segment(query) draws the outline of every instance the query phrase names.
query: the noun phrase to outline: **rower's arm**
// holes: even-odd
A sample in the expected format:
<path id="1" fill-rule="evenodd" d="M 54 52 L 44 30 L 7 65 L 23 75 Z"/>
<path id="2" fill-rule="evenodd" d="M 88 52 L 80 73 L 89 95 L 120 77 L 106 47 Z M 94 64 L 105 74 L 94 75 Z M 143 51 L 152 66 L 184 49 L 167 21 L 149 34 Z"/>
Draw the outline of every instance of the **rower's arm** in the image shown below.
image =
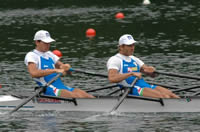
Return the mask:
<path id="1" fill-rule="evenodd" d="M 122 81 L 131 76 L 138 76 L 136 77 L 141 78 L 141 73 L 132 72 L 121 74 L 115 69 L 110 69 L 108 72 L 108 78 L 111 83 L 117 83 Z"/>
<path id="2" fill-rule="evenodd" d="M 28 71 L 30 74 L 32 78 L 33 76 L 33 78 L 46 76 L 53 73 L 64 73 L 64 70 L 62 69 L 48 69 L 42 70 L 37 68 L 36 64 L 32 62 L 29 62 L 28 65 Z"/>

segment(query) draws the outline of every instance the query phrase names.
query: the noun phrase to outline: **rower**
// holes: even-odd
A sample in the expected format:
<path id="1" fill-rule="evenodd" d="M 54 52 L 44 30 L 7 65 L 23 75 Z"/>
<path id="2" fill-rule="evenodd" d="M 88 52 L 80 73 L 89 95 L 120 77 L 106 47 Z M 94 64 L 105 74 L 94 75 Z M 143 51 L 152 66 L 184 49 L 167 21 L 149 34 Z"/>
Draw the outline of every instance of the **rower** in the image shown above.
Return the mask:
<path id="1" fill-rule="evenodd" d="M 143 73 L 152 77 L 155 77 L 155 68 L 151 66 L 146 65 L 143 61 L 133 55 L 135 48 L 135 44 L 138 42 L 134 40 L 134 38 L 129 34 L 125 34 L 120 37 L 118 47 L 119 51 L 120 52 L 110 58 L 107 63 L 108 74 L 108 78 L 111 83 L 118 83 L 120 87 L 130 87 L 132 82 L 136 77 L 140 78 L 136 83 L 134 87 L 132 89 L 131 87 L 131 92 L 130 94 L 138 96 L 142 96 L 158 98 L 178 98 L 180 97 L 173 93 L 169 90 L 163 87 L 155 85 L 151 85 L 144 81 L 143 77 L 142 79 L 141 77 L 141 73 Z"/>
<path id="2" fill-rule="evenodd" d="M 50 51 L 49 52 L 50 47 L 50 43 L 55 41 L 56 40 L 52 39 L 48 31 L 43 30 L 39 30 L 41 31 L 36 32 L 34 38 L 35 44 L 36 46 L 34 50 L 27 53 L 25 57 L 25 63 L 31 76 L 32 76 L 39 86 L 44 86 L 53 78 L 59 73 L 62 73 L 62 75 L 66 75 L 70 68 L 70 64 L 65 64 L 61 62 L 57 56 Z M 44 92 L 45 95 L 55 96 L 69 98 L 93 98 L 95 97 L 91 95 L 80 89 L 76 88 L 72 88 L 64 85 L 60 78 L 59 78 L 53 82 L 50 86 L 48 86 Z"/>

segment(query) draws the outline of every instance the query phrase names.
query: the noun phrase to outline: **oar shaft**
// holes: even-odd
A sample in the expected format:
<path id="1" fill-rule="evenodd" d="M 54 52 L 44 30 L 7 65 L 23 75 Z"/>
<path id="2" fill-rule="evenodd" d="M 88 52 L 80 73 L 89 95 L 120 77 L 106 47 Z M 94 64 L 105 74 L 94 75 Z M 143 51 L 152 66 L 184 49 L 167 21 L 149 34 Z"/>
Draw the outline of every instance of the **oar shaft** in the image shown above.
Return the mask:
<path id="1" fill-rule="evenodd" d="M 185 88 L 181 88 L 176 86 L 170 86 L 165 84 L 153 82 L 149 82 L 148 80 L 148 83 L 160 86 L 171 89 L 180 90 L 190 92 L 197 92 L 193 90 L 189 90 L 191 89 L 188 90 L 181 90 Z"/>
<path id="2" fill-rule="evenodd" d="M 78 69 L 74 69 L 70 68 L 70 71 L 79 72 L 77 73 L 82 73 L 90 75 L 98 76 L 107 78 L 108 76 L 109 75 L 97 73 L 93 72 L 85 71 Z"/>
<path id="3" fill-rule="evenodd" d="M 191 75 L 180 74 L 165 72 L 159 71 L 155 71 L 155 73 L 169 76 L 179 77 L 184 78 L 193 79 L 200 80 L 200 77 L 195 76 Z"/>
<path id="4" fill-rule="evenodd" d="M 110 112 L 110 113 L 114 111 L 116 111 L 116 110 L 120 105 L 126 97 L 130 91 L 130 88 L 126 88 L 125 92 L 118 102 L 113 108 Z"/>
<path id="5" fill-rule="evenodd" d="M 200 88 L 200 86 L 195 86 L 191 87 L 182 89 L 173 90 L 172 92 L 177 92 L 186 91 L 194 89 Z"/>
<path id="6" fill-rule="evenodd" d="M 27 103 L 37 95 L 41 92 L 42 92 L 43 89 L 42 88 L 40 89 L 33 95 L 28 98 L 16 107 L 16 108 L 9 112 L 9 114 L 11 114 L 15 112 L 19 109 L 24 105 Z"/>
<path id="7" fill-rule="evenodd" d="M 43 87 L 37 91 L 36 91 L 34 95 L 33 93 L 33 95 L 29 97 L 16 107 L 16 108 L 9 112 L 9 114 L 11 114 L 18 110 L 19 109 L 24 105 L 26 104 L 32 99 L 39 94 L 45 89 L 43 88 L 49 87 L 47 86 L 51 85 L 51 83 L 53 83 L 56 79 L 62 75 L 60 72 L 59 74 L 58 74 L 51 80 Z"/>
<path id="8" fill-rule="evenodd" d="M 107 94 L 107 96 L 110 96 L 120 91 L 121 91 L 121 89 L 117 89 L 117 90 L 110 92 L 112 93 Z"/>
<path id="9" fill-rule="evenodd" d="M 179 77 L 185 78 L 192 79 L 200 80 L 200 77 L 189 75 L 181 74 L 171 73 L 165 72 L 157 71 L 154 73 L 166 75 L 170 76 Z M 86 74 L 91 75 L 103 77 L 107 78 L 108 76 L 108 75 L 96 73 L 94 72 L 85 71 L 78 69 L 72 69 L 71 67 L 70 71 L 73 71 Z M 176 87 L 165 85 L 166 84 L 152 83 L 154 84 L 169 88 L 174 89 L 178 89 L 177 91 L 175 90 L 175 92 L 184 91 L 185 89 L 183 89 Z M 94 91 L 101 90 L 101 89 L 97 89 L 95 90 L 88 90 L 88 92 L 92 92 Z M 195 91 L 190 91 L 190 89 L 186 89 L 186 90 L 190 92 L 194 92 Z M 106 90 L 107 88 L 107 87 L 105 88 Z M 103 89 L 104 89 L 103 87 L 102 90 Z"/>
<path id="10" fill-rule="evenodd" d="M 155 73 L 160 74 L 171 76 L 184 78 L 193 79 L 200 80 L 200 77 L 191 75 L 180 74 L 174 73 L 165 72 L 159 71 L 155 71 Z M 109 75 L 97 73 L 93 72 L 85 71 L 78 69 L 72 69 L 71 67 L 70 71 L 73 71 L 86 74 L 91 75 L 103 77 L 107 78 L 108 76 Z"/>
<path id="11" fill-rule="evenodd" d="M 147 83 L 156 85 L 168 88 L 173 89 L 180 89 L 176 86 L 170 86 L 165 84 L 154 82 L 148 81 Z"/>
<path id="12" fill-rule="evenodd" d="M 62 73 L 58 73 L 53 79 L 48 82 L 45 86 L 46 87 L 50 86 L 50 85 L 62 75 Z"/>
<path id="13" fill-rule="evenodd" d="M 191 96 L 196 96 L 200 94 L 200 92 L 196 92 L 196 93 Z"/>
<path id="14" fill-rule="evenodd" d="M 130 90 L 130 88 L 126 88 L 125 92 L 124 93 L 117 103 L 109 113 L 113 113 L 112 112 L 117 110 L 117 109 L 127 96 L 129 94 Z M 135 84 L 137 82 L 138 78 L 136 77 L 134 81 L 132 82 L 131 87 L 132 88 Z"/>
<path id="15" fill-rule="evenodd" d="M 86 92 L 95 92 L 100 90 L 109 89 L 114 87 L 118 87 L 118 85 L 114 84 L 116 85 L 108 86 L 104 87 L 90 90 L 86 90 Z"/>

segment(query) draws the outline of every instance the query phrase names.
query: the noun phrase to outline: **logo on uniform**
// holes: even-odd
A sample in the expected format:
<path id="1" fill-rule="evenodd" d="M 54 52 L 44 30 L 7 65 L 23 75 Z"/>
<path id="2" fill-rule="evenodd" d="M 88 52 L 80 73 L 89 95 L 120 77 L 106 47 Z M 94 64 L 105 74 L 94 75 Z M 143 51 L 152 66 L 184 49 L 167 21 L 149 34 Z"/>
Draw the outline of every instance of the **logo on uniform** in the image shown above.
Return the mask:
<path id="1" fill-rule="evenodd" d="M 130 72 L 137 71 L 137 67 L 128 67 L 128 72 Z"/>
<path id="2" fill-rule="evenodd" d="M 48 65 L 44 65 L 44 68 L 48 68 Z"/>

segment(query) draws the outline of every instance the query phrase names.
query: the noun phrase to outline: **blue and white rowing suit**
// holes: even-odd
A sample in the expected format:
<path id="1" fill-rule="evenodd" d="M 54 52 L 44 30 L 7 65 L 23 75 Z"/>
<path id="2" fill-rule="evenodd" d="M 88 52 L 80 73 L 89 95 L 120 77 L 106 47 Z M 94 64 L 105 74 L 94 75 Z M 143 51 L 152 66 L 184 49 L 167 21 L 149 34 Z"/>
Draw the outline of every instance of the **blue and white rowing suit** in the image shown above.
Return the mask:
<path id="1" fill-rule="evenodd" d="M 138 58 L 134 56 L 125 56 L 119 53 L 114 56 L 113 56 L 108 60 L 107 65 L 107 69 L 110 70 L 110 69 L 114 69 L 118 70 L 118 72 L 122 74 L 130 72 L 140 72 L 140 68 L 145 64 Z M 155 89 L 156 87 L 156 85 L 151 85 L 146 82 L 145 82 L 143 78 L 142 78 L 138 80 L 132 89 L 132 90 L 130 94 L 140 96 L 144 95 L 143 94 L 143 89 L 146 88 L 150 88 Z M 133 82 L 136 77 L 134 76 L 132 76 L 118 83 L 119 85 L 120 86 L 131 87 L 132 82 Z"/>
<path id="2" fill-rule="evenodd" d="M 28 63 L 31 62 L 35 63 L 38 69 L 44 70 L 47 69 L 55 69 L 55 65 L 59 58 L 50 51 L 48 51 L 44 53 L 39 51 L 35 49 L 34 50 L 26 54 L 25 59 L 25 63 L 28 67 Z M 60 78 L 59 78 L 53 82 L 46 90 L 44 94 L 47 95 L 56 96 L 60 96 L 61 89 L 65 89 L 69 91 L 73 91 L 74 89 L 75 88 L 71 88 L 64 85 Z M 53 78 L 58 74 L 56 73 L 54 73 L 43 77 L 35 78 L 33 78 L 39 86 L 43 86 L 45 85 Z"/>

